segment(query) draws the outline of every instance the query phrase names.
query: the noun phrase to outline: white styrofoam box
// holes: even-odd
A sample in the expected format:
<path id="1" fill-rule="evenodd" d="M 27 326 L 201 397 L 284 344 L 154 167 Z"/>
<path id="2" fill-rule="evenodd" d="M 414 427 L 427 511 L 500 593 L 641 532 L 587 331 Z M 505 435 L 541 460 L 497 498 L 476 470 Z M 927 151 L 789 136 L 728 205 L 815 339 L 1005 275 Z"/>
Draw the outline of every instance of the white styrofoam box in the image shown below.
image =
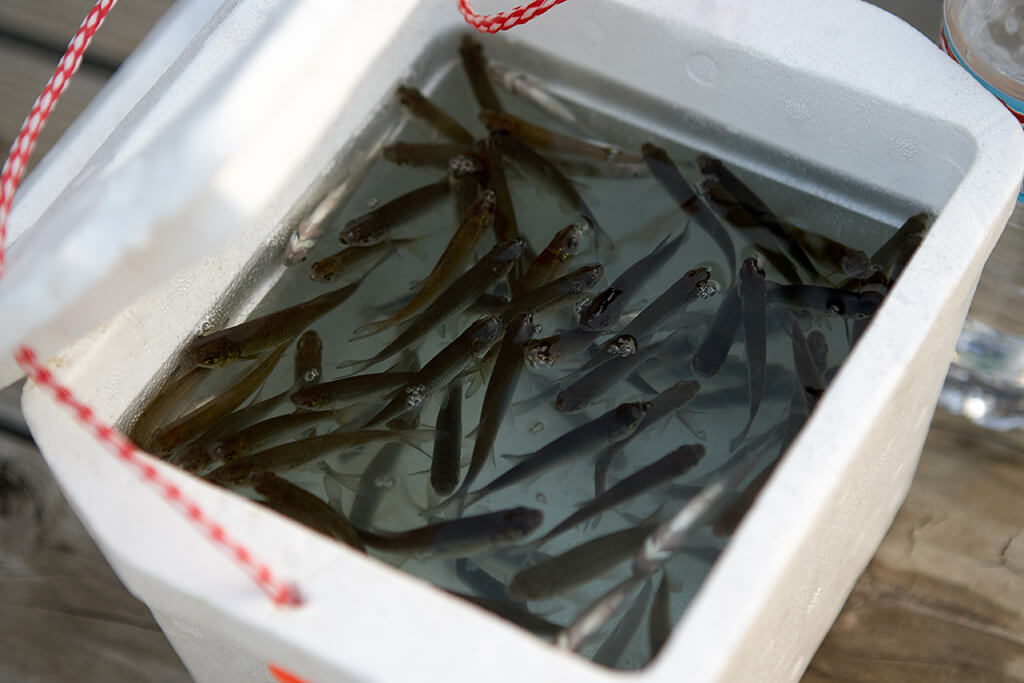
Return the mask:
<path id="1" fill-rule="evenodd" d="M 1024 135 L 1006 111 L 923 36 L 892 16 L 855 0 L 702 0 L 590 0 L 567 3 L 512 33 L 509 39 L 597 73 L 677 109 L 712 119 L 737 135 L 933 208 L 939 215 L 920 248 L 651 667 L 629 677 L 652 683 L 685 680 L 699 683 L 772 682 L 798 678 L 895 514 L 909 485 L 945 370 L 981 268 L 1011 210 L 1024 170 Z M 28 385 L 23 407 L 38 443 L 77 512 L 129 589 L 151 607 L 197 682 L 267 679 L 262 664 L 271 660 L 312 681 L 523 681 L 609 681 L 621 676 L 551 646 L 390 566 L 369 559 L 164 464 L 157 467 L 285 577 L 297 582 L 308 600 L 300 609 L 275 608 L 227 559 L 96 443 L 37 387 Z M 316 12 L 329 40 L 314 41 L 298 20 L 267 29 L 276 45 L 305 40 L 320 66 L 294 82 L 291 97 L 217 167 L 213 183 L 180 209 L 177 220 L 210 221 L 210 206 L 227 204 L 238 237 L 56 356 L 51 367 L 107 420 L 119 420 L 202 321 L 229 298 L 251 307 L 280 272 L 263 266 L 257 279 L 245 274 L 280 257 L 289 224 L 310 202 L 309 188 L 338 173 L 334 160 L 359 151 L 355 139 L 381 120 L 374 115 L 429 45 L 463 26 L 449 0 L 399 0 L 386 3 L 294 2 L 292 13 Z M 190 45 L 177 65 L 182 79 L 232 42 L 250 37 L 221 27 Z M 270 163 L 285 134 L 295 135 L 296 149 L 285 164 Z M 327 82 L 340 90 L 319 98 Z M 172 97 L 173 79 L 161 86 Z"/>

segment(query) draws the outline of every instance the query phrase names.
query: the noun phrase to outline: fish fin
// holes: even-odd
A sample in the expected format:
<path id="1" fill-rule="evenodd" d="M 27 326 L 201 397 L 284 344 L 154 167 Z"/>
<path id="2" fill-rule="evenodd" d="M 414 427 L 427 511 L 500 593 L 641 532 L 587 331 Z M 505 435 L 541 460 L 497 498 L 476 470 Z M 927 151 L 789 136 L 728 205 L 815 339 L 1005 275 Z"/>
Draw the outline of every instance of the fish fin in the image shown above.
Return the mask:
<path id="1" fill-rule="evenodd" d="M 358 359 L 345 361 L 337 364 L 336 369 L 351 369 L 350 374 L 355 375 L 360 373 L 373 365 L 377 362 L 374 358 L 369 358 L 365 359 Z"/>
<path id="2" fill-rule="evenodd" d="M 391 317 L 383 320 L 372 322 L 358 328 L 354 332 L 354 336 L 349 339 L 349 341 L 354 341 L 375 335 L 397 324 L 402 318 Z"/>
<path id="3" fill-rule="evenodd" d="M 647 382 L 638 372 L 633 372 L 627 379 L 630 385 L 644 393 L 651 395 L 658 395 L 660 392 Z"/>
<path id="4" fill-rule="evenodd" d="M 700 429 L 696 429 L 689 421 L 687 416 L 683 409 L 676 411 L 676 416 L 680 421 L 694 436 L 700 440 L 705 441 L 707 440 L 707 435 L 706 431 Z"/>
<path id="5" fill-rule="evenodd" d="M 427 261 L 427 255 L 423 245 L 422 236 L 420 237 L 413 238 L 403 242 L 402 246 L 408 249 L 419 261 Z"/>
<path id="6" fill-rule="evenodd" d="M 503 459 L 514 462 L 520 462 L 524 460 L 533 453 L 526 453 L 524 454 L 506 454 L 500 455 Z"/>
<path id="7" fill-rule="evenodd" d="M 326 462 L 320 462 L 320 468 L 324 473 L 323 482 L 329 505 L 340 514 L 345 514 L 343 503 L 345 485 L 342 483 L 341 474 L 332 469 Z"/>

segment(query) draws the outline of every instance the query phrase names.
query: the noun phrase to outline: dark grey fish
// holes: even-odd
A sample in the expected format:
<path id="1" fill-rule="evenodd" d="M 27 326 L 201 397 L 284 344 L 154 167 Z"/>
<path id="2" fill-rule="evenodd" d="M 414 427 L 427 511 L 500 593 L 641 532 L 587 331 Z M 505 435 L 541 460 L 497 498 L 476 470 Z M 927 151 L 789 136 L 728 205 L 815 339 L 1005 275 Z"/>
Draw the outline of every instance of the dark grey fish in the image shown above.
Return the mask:
<path id="1" fill-rule="evenodd" d="M 358 530 L 361 538 L 368 547 L 385 552 L 413 553 L 434 558 L 451 557 L 463 557 L 517 543 L 526 537 L 543 523 L 543 512 L 522 506 L 448 521 L 438 522 L 414 529 L 400 532 L 373 532 L 366 530 Z"/>
<path id="2" fill-rule="evenodd" d="M 506 131 L 532 147 L 559 154 L 572 154 L 606 162 L 620 161 L 624 163 L 633 164 L 642 162 L 642 157 L 606 143 L 586 140 L 548 129 L 506 112 L 489 111 L 485 109 L 480 112 L 478 118 L 490 131 Z"/>
<path id="3" fill-rule="evenodd" d="M 454 561 L 455 575 L 470 589 L 478 596 L 487 599 L 514 604 L 518 601 L 511 601 L 506 594 L 506 585 L 484 570 L 473 561 L 467 558 L 459 558 Z M 517 604 L 524 606 L 521 602 Z"/>
<path id="4" fill-rule="evenodd" d="M 412 87 L 402 85 L 397 90 L 397 95 L 400 102 L 410 113 L 428 124 L 443 135 L 456 143 L 467 145 L 472 145 L 474 139 L 472 134 L 468 131 L 451 116 L 417 89 Z"/>
<path id="5" fill-rule="evenodd" d="M 667 574 L 663 571 L 659 584 L 654 596 L 649 617 L 648 630 L 648 637 L 650 656 L 655 657 L 660 652 L 670 635 L 673 625 L 671 614 L 671 598 Z"/>
<path id="6" fill-rule="evenodd" d="M 356 401 L 376 398 L 382 393 L 399 388 L 415 377 L 415 373 L 408 371 L 389 371 L 341 378 L 302 389 L 291 395 L 291 400 L 297 407 L 310 410 L 320 410 L 339 407 Z"/>
<path id="7" fill-rule="evenodd" d="M 557 596 L 603 575 L 636 554 L 644 540 L 656 526 L 650 522 L 595 538 L 554 557 L 522 570 L 515 575 L 508 586 L 508 596 L 520 600 L 542 600 Z"/>
<path id="8" fill-rule="evenodd" d="M 474 363 L 484 356 L 503 334 L 503 327 L 500 319 L 494 316 L 488 316 L 477 321 L 431 359 L 415 376 L 399 389 L 394 398 L 361 428 L 367 429 L 382 425 L 399 416 L 416 408 L 427 398 L 446 387 Z"/>
<path id="9" fill-rule="evenodd" d="M 851 292 L 836 288 L 811 285 L 781 285 L 770 283 L 767 289 L 767 304 L 774 306 L 782 306 L 795 311 L 802 311 L 862 320 L 873 316 L 881 302 L 883 296 L 873 291 L 859 293 Z"/>
<path id="10" fill-rule="evenodd" d="M 805 230 L 785 222 L 784 227 L 787 232 L 809 256 L 832 269 L 833 273 L 839 273 L 858 279 L 863 279 L 868 277 L 879 270 L 878 266 L 874 265 L 866 253 L 820 234 Z"/>
<path id="11" fill-rule="evenodd" d="M 575 327 L 570 330 L 543 338 L 533 340 L 524 346 L 524 355 L 527 363 L 532 367 L 549 367 L 562 361 L 574 359 L 584 352 L 601 333 Z"/>
<path id="12" fill-rule="evenodd" d="M 449 180 L 454 206 L 454 213 L 456 220 L 456 227 L 464 220 L 482 190 L 482 174 L 484 167 L 481 160 L 473 156 L 458 156 L 451 159 L 448 166 Z"/>
<path id="13" fill-rule="evenodd" d="M 379 206 L 371 211 L 349 221 L 339 235 L 340 242 L 347 245 L 368 246 L 376 244 L 391 238 L 391 231 L 395 226 L 408 221 L 432 208 L 435 204 L 447 197 L 450 191 L 450 184 L 447 176 L 440 181 L 415 189 Z"/>
<path id="14" fill-rule="evenodd" d="M 443 496 L 450 494 L 458 486 L 461 463 L 462 439 L 462 419 L 463 385 L 461 380 L 455 380 L 448 387 L 445 399 L 439 409 L 436 421 L 436 431 L 433 449 L 429 479 L 434 492 Z"/>
<path id="15" fill-rule="evenodd" d="M 506 177 L 504 165 L 504 159 L 500 145 L 494 144 L 489 137 L 481 144 L 485 166 L 485 186 L 494 192 L 496 197 L 496 207 L 494 229 L 497 241 L 502 241 L 520 239 L 520 235 L 514 207 Z M 518 281 L 519 270 L 513 280 Z"/>
<path id="16" fill-rule="evenodd" d="M 514 484 L 530 480 L 544 472 L 588 455 L 596 454 L 598 448 L 621 441 L 633 433 L 642 420 L 649 406 L 648 402 L 623 403 L 599 417 L 570 431 L 532 453 L 504 457 L 518 460 L 517 464 L 482 488 L 465 495 L 465 506 L 472 505 L 491 493 Z"/>
<path id="17" fill-rule="evenodd" d="M 535 542 L 537 547 L 592 517 L 640 495 L 693 469 L 704 457 L 705 449 L 702 444 L 680 446 L 653 463 L 638 470 L 620 481 L 600 495 L 583 504 L 574 512 Z"/>
<path id="18" fill-rule="evenodd" d="M 716 536 L 723 537 L 731 536 L 747 513 L 766 484 L 777 466 L 781 461 L 781 457 L 777 457 L 756 476 L 722 511 L 713 525 L 713 532 Z"/>
<path id="19" fill-rule="evenodd" d="M 478 316 L 487 315 L 499 315 L 503 313 L 508 306 L 510 301 L 508 297 L 494 294 L 484 293 L 477 298 L 466 311 Z"/>
<path id="20" fill-rule="evenodd" d="M 560 267 L 575 256 L 578 252 L 583 239 L 584 229 L 579 223 L 572 223 L 556 233 L 542 252 L 538 254 L 517 283 L 515 288 L 519 292 L 529 292 L 545 284 L 555 276 Z"/>
<path id="21" fill-rule="evenodd" d="M 342 541 L 356 549 L 365 552 L 365 548 L 355 530 L 345 516 L 330 506 L 320 498 L 285 479 L 269 472 L 255 472 L 248 479 L 248 483 L 277 510 L 292 517 L 315 530 Z"/>
<path id="22" fill-rule="evenodd" d="M 732 346 L 742 317 L 741 302 L 738 288 L 733 286 L 722 296 L 722 301 L 706 334 L 695 352 L 691 362 L 691 368 L 698 377 L 708 378 L 717 374 L 724 363 Z"/>
<path id="23" fill-rule="evenodd" d="M 594 662 L 605 666 L 612 667 L 616 666 L 630 641 L 638 630 L 646 612 L 652 589 L 652 583 L 648 581 L 644 585 L 631 606 L 622 616 L 619 622 L 592 657 Z"/>
<path id="24" fill-rule="evenodd" d="M 730 449 L 734 450 L 746 437 L 757 415 L 765 388 L 767 361 L 767 305 L 765 281 L 765 274 L 755 258 L 748 258 L 742 263 L 739 278 L 739 293 L 745 338 L 745 351 L 747 358 L 749 397 L 749 412 L 748 419 L 740 433 L 730 443 Z"/>
<path id="25" fill-rule="evenodd" d="M 474 154 L 474 147 L 470 144 L 442 143 L 420 143 L 396 142 L 384 147 L 382 151 L 383 157 L 394 164 L 421 167 L 428 167 L 443 171 L 448 171 L 450 161 L 453 157 Z"/>
<path id="26" fill-rule="evenodd" d="M 508 307 L 503 314 L 502 318 L 505 324 L 509 324 L 519 315 L 525 312 L 534 312 L 543 310 L 560 302 L 579 295 L 591 290 L 597 285 L 603 273 L 603 267 L 599 264 L 589 264 L 533 290 L 514 296 Z"/>
<path id="27" fill-rule="evenodd" d="M 303 411 L 272 417 L 250 425 L 220 440 L 212 449 L 213 454 L 218 460 L 230 461 L 238 457 L 264 449 L 277 442 L 294 437 L 307 430 L 336 422 L 337 418 L 333 411 Z"/>
<path id="28" fill-rule="evenodd" d="M 463 36 L 459 49 L 460 58 L 475 97 L 481 109 L 496 111 L 504 111 L 490 81 L 487 68 L 487 60 L 483 53 L 483 49 L 480 43 L 470 36 Z"/>
<path id="29" fill-rule="evenodd" d="M 825 335 L 819 330 L 814 330 L 805 336 L 807 343 L 814 365 L 823 376 L 828 368 L 828 359 L 829 349 Z"/>
<path id="30" fill-rule="evenodd" d="M 128 438 L 147 451 L 154 450 L 150 443 L 153 435 L 160 425 L 166 422 L 185 406 L 192 397 L 200 383 L 207 378 L 210 368 L 196 366 L 171 379 L 156 393 L 142 407 L 127 433 Z"/>
<path id="31" fill-rule="evenodd" d="M 890 275 L 890 279 L 895 279 L 892 271 L 901 252 L 912 251 L 916 248 L 907 245 L 919 244 L 935 217 L 932 213 L 921 212 L 912 216 L 877 250 L 871 256 L 872 263 L 882 266 Z"/>
<path id="32" fill-rule="evenodd" d="M 684 212 L 693 218 L 701 228 L 709 235 L 726 257 L 730 277 L 734 279 L 736 270 L 736 252 L 732 241 L 725 229 L 716 216 L 697 194 L 680 172 L 665 150 L 651 143 L 645 143 L 642 148 L 643 156 L 652 174 L 658 182 L 679 205 Z"/>

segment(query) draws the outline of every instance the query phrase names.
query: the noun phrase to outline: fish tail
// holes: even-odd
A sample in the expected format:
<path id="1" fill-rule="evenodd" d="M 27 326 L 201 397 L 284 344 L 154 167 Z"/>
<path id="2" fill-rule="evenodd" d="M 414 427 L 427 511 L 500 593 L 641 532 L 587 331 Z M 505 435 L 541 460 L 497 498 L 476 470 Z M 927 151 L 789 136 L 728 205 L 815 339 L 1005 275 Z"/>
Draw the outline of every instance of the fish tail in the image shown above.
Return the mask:
<path id="1" fill-rule="evenodd" d="M 374 358 L 362 359 L 357 359 L 345 361 L 336 365 L 336 369 L 343 369 L 354 368 L 351 372 L 352 375 L 358 374 L 378 362 L 375 356 Z"/>
<path id="2" fill-rule="evenodd" d="M 393 326 L 399 322 L 401 318 L 392 317 L 383 320 L 369 323 L 355 330 L 354 335 L 349 341 L 354 341 L 375 335 Z"/>
<path id="3" fill-rule="evenodd" d="M 735 451 L 738 447 L 746 438 L 753 421 L 755 415 L 751 415 L 743 429 L 739 434 L 730 441 L 730 451 Z"/>

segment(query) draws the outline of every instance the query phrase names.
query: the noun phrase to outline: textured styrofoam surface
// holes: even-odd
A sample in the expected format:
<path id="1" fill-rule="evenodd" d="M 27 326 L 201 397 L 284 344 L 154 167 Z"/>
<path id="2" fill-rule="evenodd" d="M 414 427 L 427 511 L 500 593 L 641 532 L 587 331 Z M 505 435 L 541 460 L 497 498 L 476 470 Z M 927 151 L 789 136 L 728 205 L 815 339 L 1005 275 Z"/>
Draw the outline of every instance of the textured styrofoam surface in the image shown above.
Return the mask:
<path id="1" fill-rule="evenodd" d="M 707 0 L 693 4 L 659 0 L 591 0 L 566 4 L 513 33 L 513 38 L 720 121 L 740 135 L 769 142 L 818 165 L 897 192 L 941 212 L 929 235 L 707 580 L 659 658 L 639 677 L 651 681 L 789 681 L 798 677 L 890 522 L 909 484 L 942 378 L 978 274 L 1011 208 L 1024 167 L 1024 136 L 1008 114 L 918 32 L 876 8 L 850 0 Z M 158 613 L 198 681 L 242 680 L 270 659 L 314 681 L 480 680 L 599 681 L 618 676 L 564 653 L 405 574 L 356 554 L 168 467 L 162 468 L 277 569 L 298 582 L 310 600 L 300 610 L 277 610 L 229 563 L 36 389 L 27 389 L 24 408 L 37 440 L 71 501 L 126 584 Z M 283 176 L 245 156 L 232 159 L 229 168 L 260 168 L 249 190 L 235 185 L 247 218 L 238 247 L 217 252 L 56 358 L 56 371 L 107 419 L 116 419 L 277 232 L 280 219 L 366 121 L 428 42 L 459 24 L 447 0 L 409 1 L 359 9 L 361 23 L 339 25 L 331 43 L 316 46 L 325 68 L 295 91 L 306 98 L 342 64 L 351 87 L 328 104 L 303 98 L 288 104 L 295 108 L 325 106 L 312 121 L 329 121 L 317 146 Z M 389 49 L 363 49 L 367 25 L 374 25 Z M 272 117 L 267 137 L 283 134 L 283 118 Z M 232 653 L 217 646 L 222 639 L 241 646 Z"/>

